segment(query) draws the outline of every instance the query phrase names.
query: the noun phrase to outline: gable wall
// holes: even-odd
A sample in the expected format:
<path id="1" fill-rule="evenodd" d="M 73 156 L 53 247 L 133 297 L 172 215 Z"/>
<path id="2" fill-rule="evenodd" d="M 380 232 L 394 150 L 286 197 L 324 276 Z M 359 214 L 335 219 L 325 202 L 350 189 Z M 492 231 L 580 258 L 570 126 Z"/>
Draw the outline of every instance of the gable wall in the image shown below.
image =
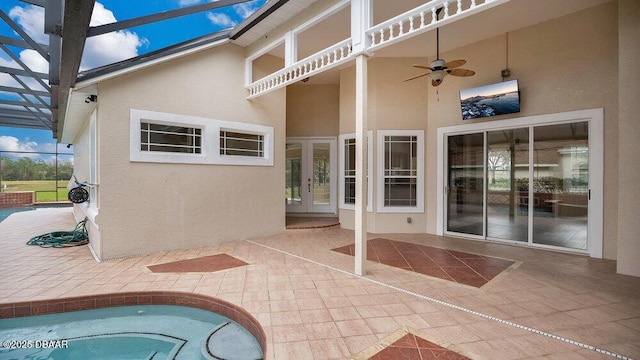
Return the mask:
<path id="1" fill-rule="evenodd" d="M 284 181 L 283 157 L 284 117 L 285 100 L 284 89 L 252 101 L 247 101 L 244 86 L 244 50 L 234 45 L 225 45 L 122 76 L 99 84 L 100 204 L 99 226 L 101 230 L 102 248 L 101 258 L 105 259 L 175 249 L 202 246 L 281 232 L 284 228 L 284 203 L 282 199 L 282 185 Z M 129 162 L 129 109 L 137 109 L 214 119 L 274 126 L 274 166 L 229 166 L 219 165 Z"/>

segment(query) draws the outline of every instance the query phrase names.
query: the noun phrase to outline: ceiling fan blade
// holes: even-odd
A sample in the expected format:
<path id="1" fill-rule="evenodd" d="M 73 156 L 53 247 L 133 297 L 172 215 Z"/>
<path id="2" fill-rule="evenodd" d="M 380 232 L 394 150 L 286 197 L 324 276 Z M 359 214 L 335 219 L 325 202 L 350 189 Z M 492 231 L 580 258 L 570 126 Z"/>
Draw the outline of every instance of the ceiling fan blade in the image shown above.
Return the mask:
<path id="1" fill-rule="evenodd" d="M 456 68 L 465 64 L 467 60 L 459 59 L 457 60 L 450 61 L 444 64 L 444 67 L 451 69 L 452 68 Z"/>
<path id="2" fill-rule="evenodd" d="M 419 75 L 409 78 L 405 79 L 404 82 L 405 82 L 419 78 L 429 75 L 429 73 L 425 73 L 420 75 Z"/>
<path id="3" fill-rule="evenodd" d="M 471 70 L 465 69 L 453 69 L 451 70 L 447 70 L 448 74 L 456 76 L 466 77 L 475 75 L 475 72 Z"/>
<path id="4" fill-rule="evenodd" d="M 429 70 L 433 70 L 432 68 L 425 65 L 414 64 L 413 67 L 423 69 Z"/>

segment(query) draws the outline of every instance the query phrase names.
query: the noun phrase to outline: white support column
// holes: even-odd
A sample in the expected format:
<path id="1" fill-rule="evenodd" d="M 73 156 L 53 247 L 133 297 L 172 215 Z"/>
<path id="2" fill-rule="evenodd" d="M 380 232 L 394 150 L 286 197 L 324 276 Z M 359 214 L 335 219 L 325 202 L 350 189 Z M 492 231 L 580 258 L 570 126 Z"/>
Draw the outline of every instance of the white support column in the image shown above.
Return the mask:
<path id="1" fill-rule="evenodd" d="M 355 99 L 356 147 L 356 183 L 355 206 L 355 273 L 360 276 L 366 275 L 367 250 L 367 224 L 366 220 L 367 214 L 367 145 L 367 76 L 367 66 L 368 58 L 366 54 L 362 53 L 356 56 L 356 84 Z"/>
<path id="2" fill-rule="evenodd" d="M 285 67 L 291 66 L 293 64 L 297 61 L 297 43 L 296 34 L 292 31 L 288 31 L 285 36 Z"/>
<path id="3" fill-rule="evenodd" d="M 351 36 L 353 49 L 353 53 L 357 54 L 364 51 L 368 48 L 370 40 L 366 36 L 366 32 L 371 25 L 372 10 L 371 7 L 371 0 L 351 0 Z"/>

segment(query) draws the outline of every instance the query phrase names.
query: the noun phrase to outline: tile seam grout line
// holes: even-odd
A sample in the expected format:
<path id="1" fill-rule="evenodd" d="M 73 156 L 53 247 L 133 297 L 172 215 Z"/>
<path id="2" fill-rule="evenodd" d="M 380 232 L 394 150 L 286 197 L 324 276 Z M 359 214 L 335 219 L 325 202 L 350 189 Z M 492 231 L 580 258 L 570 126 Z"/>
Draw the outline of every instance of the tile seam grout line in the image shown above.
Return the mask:
<path id="1" fill-rule="evenodd" d="M 502 319 L 486 314 L 472 310 L 450 303 L 395 286 L 373 279 L 363 276 L 325 264 L 290 253 L 286 251 L 275 248 L 249 240 L 244 241 L 262 247 L 308 262 L 360 279 L 415 297 L 468 313 L 486 319 L 533 333 L 557 340 L 602 354 L 625 360 L 633 360 L 632 358 L 590 345 L 546 332 L 533 328 Z"/>

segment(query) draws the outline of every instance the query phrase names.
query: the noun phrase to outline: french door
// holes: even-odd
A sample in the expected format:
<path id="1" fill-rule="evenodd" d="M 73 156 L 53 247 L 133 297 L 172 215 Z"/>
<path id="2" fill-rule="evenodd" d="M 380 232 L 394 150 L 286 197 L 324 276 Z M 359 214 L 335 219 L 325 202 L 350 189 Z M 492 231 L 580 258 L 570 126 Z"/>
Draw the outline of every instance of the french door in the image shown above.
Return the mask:
<path id="1" fill-rule="evenodd" d="M 288 138 L 286 145 L 286 168 L 285 191 L 286 211 L 298 213 L 335 213 L 337 197 L 336 162 L 336 138 Z"/>
<path id="2" fill-rule="evenodd" d="M 471 131 L 443 133 L 444 153 L 444 218 L 444 233 L 469 237 L 589 253 L 596 257 L 601 256 L 602 201 L 600 195 L 596 202 L 592 197 L 592 189 L 601 187 L 601 135 L 594 131 L 592 122 L 584 120 L 561 123 L 543 123 L 524 126 L 501 128 L 495 125 L 484 129 L 480 126 L 468 127 Z M 592 138 L 598 138 L 595 153 Z"/>

